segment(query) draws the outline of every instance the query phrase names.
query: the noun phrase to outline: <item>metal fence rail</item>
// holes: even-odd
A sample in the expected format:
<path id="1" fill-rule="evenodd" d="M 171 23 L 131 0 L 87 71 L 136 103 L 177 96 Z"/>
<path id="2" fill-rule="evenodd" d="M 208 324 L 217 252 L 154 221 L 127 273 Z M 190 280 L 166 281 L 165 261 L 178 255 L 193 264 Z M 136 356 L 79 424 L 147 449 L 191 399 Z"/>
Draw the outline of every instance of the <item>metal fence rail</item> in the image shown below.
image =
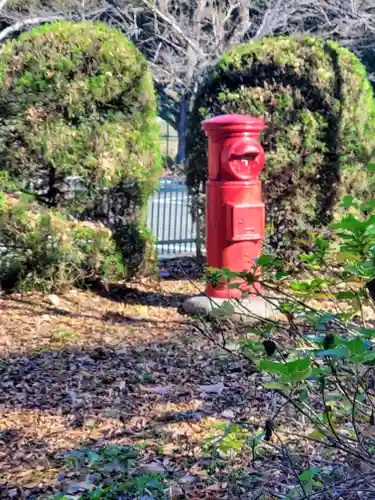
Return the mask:
<path id="1" fill-rule="evenodd" d="M 155 237 L 159 258 L 186 255 L 195 255 L 196 251 L 196 243 L 197 235 L 196 226 L 191 214 L 191 197 L 188 193 L 186 185 L 183 181 L 166 179 L 162 179 L 159 189 L 150 197 L 148 205 L 148 225 Z"/>
<path id="2" fill-rule="evenodd" d="M 189 194 L 184 180 L 166 177 L 161 177 L 159 188 L 149 197 L 147 211 L 147 225 L 155 237 L 159 258 L 197 255 L 197 226 L 192 216 L 192 198 Z M 114 223 L 116 214 L 123 214 L 124 204 L 120 193 L 114 193 L 103 190 L 102 196 L 94 214 L 89 215 L 91 220 L 102 220 L 100 215 L 105 215 L 107 222 Z M 67 197 L 73 198 L 77 194 L 81 194 L 85 190 L 80 184 L 80 177 L 68 177 Z"/>

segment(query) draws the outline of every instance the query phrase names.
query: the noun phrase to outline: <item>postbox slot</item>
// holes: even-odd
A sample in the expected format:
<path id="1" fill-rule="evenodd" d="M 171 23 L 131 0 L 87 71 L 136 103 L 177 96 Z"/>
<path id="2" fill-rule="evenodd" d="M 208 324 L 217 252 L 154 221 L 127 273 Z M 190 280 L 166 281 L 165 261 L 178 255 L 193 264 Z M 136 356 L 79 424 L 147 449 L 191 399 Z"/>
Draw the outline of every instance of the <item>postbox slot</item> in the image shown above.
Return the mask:
<path id="1" fill-rule="evenodd" d="M 265 213 L 264 204 L 235 205 L 229 204 L 227 206 L 227 241 L 253 241 L 262 240 L 264 237 L 264 231 Z"/>
<path id="2" fill-rule="evenodd" d="M 241 175 L 250 176 L 252 171 L 252 166 L 259 153 L 255 152 L 253 153 L 249 153 L 242 155 L 232 154 L 229 161 L 232 171 L 237 175 Z"/>
<path id="3" fill-rule="evenodd" d="M 255 153 L 250 153 L 243 155 L 238 155 L 232 154 L 230 158 L 230 161 L 237 161 L 241 162 L 245 165 L 247 166 L 249 163 L 254 161 L 257 157 L 259 153 L 257 152 L 253 152 Z"/>
<path id="4" fill-rule="evenodd" d="M 264 164 L 264 152 L 260 145 L 254 139 L 248 138 L 241 138 L 229 141 L 224 146 L 221 153 L 221 168 L 231 177 L 242 180 L 248 180 L 252 178 L 256 178 L 259 174 Z"/>

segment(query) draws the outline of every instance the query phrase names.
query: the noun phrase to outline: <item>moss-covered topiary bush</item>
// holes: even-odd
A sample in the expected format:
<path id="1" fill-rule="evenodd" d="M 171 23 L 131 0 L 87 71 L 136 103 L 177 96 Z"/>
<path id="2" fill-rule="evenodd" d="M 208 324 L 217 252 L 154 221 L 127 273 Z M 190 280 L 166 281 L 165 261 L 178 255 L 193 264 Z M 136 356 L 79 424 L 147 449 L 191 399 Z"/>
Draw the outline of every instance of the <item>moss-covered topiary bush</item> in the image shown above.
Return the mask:
<path id="1" fill-rule="evenodd" d="M 156 100 L 151 76 L 146 60 L 121 32 L 99 23 L 84 22 L 80 23 L 56 22 L 35 29 L 4 45 L 0 52 L 0 179 L 7 179 L 0 188 L 31 194 L 42 205 L 60 210 L 81 219 L 98 219 L 114 232 L 126 230 L 128 224 L 131 228 L 131 238 L 116 239 L 117 243 L 121 242 L 124 256 L 148 250 L 150 242 L 146 237 L 145 209 L 148 196 L 157 184 L 161 170 L 159 135 L 156 111 Z M 139 268 L 124 261 L 125 268 L 136 273 Z M 72 189 L 72 183 L 79 179 L 79 189 Z"/>
<path id="2" fill-rule="evenodd" d="M 371 157 L 375 147 L 375 106 L 373 93 L 364 68 L 355 55 L 333 42 L 325 42 L 309 37 L 292 37 L 267 38 L 237 47 L 222 57 L 200 86 L 192 109 L 187 138 L 188 159 L 186 168 L 189 187 L 198 197 L 203 192 L 207 168 L 207 143 L 200 126 L 200 121 L 217 115 L 233 112 L 263 117 L 267 125 L 262 141 L 266 154 L 266 165 L 262 178 L 269 222 L 269 241 L 273 248 L 285 257 L 291 256 L 299 246 L 298 240 L 310 228 L 323 227 L 333 218 L 340 200 L 346 193 L 364 197 L 375 190 L 375 178 L 364 167 Z"/>
<path id="3" fill-rule="evenodd" d="M 72 219 L 55 209 L 50 209 L 42 206 L 28 196 L 0 195 L 0 282 L 2 290 L 9 291 L 17 290 L 26 291 L 35 289 L 43 291 L 58 291 L 74 286 L 82 286 L 102 284 L 120 277 L 124 274 L 124 266 L 123 257 L 115 242 L 111 231 L 102 224 L 86 221 L 79 221 Z"/>

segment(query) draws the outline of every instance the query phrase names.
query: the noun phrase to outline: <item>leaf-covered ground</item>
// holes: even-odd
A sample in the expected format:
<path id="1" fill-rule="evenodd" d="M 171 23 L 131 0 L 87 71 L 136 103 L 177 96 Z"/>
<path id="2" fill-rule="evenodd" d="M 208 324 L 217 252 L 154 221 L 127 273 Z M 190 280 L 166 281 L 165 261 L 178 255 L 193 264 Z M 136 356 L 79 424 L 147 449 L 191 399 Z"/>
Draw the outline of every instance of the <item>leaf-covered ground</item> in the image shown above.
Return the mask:
<path id="1" fill-rule="evenodd" d="M 91 460 L 97 460 L 97 450 L 115 450 L 114 457 L 104 464 L 109 477 L 146 477 L 142 498 L 228 499 L 233 498 L 255 499 L 267 491 L 280 491 L 281 486 L 295 483 L 295 476 L 284 467 L 294 457 L 267 459 L 267 448 L 254 462 L 252 451 L 248 446 L 237 458 L 213 457 L 210 447 L 214 436 L 223 436 L 223 427 L 231 421 L 248 421 L 250 435 L 256 435 L 272 412 L 275 401 L 260 390 L 258 377 L 244 360 L 234 358 L 199 336 L 190 319 L 180 313 L 180 306 L 186 295 L 197 293 L 202 283 L 181 278 L 171 279 L 171 270 L 161 281 L 146 281 L 126 287 L 114 287 L 107 298 L 91 292 L 71 291 L 59 297 L 38 295 L 14 295 L 0 299 L 0 470 L 1 498 L 44 498 L 48 492 L 64 491 L 79 499 L 79 492 L 91 489 L 85 456 L 79 451 L 69 471 L 63 458 L 76 450 L 92 450 Z M 321 450 L 304 444 L 300 452 L 307 465 L 322 459 Z M 293 418 L 286 413 L 282 416 L 287 430 L 292 424 Z M 147 486 L 150 477 L 156 481 L 155 491 Z M 121 456 L 121 449 L 131 451 L 129 456 Z M 263 498 L 282 498 L 271 494 Z M 135 496 L 117 498 L 140 498 Z"/>

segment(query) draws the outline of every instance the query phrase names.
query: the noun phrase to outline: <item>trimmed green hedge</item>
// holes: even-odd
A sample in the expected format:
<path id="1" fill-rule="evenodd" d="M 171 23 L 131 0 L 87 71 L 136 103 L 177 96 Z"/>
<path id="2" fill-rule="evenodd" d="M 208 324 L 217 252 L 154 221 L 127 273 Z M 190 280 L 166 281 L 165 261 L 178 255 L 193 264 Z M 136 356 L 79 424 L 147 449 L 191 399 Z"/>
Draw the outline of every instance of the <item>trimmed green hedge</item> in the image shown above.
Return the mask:
<path id="1" fill-rule="evenodd" d="M 114 239 L 124 255 L 124 267 L 129 275 L 138 272 L 143 258 L 128 263 L 126 259 L 135 252 L 151 255 L 149 248 L 152 243 L 145 225 L 145 210 L 148 197 L 158 182 L 161 170 L 159 127 L 156 118 L 156 101 L 151 74 L 146 60 L 130 41 L 119 31 L 99 23 L 84 22 L 80 23 L 58 22 L 33 29 L 1 47 L 0 68 L 0 185 L 4 191 L 18 191 L 34 195 L 40 205 L 60 210 L 82 219 L 98 219 L 113 231 Z M 73 192 L 70 186 L 71 178 L 79 178 L 80 189 Z M 124 233 L 129 224 L 131 238 L 117 237 L 117 233 Z M 110 201 L 103 206 L 103 198 Z"/>
<path id="2" fill-rule="evenodd" d="M 222 57 L 200 86 L 192 110 L 187 137 L 188 159 L 186 169 L 189 188 L 197 196 L 203 194 L 207 168 L 207 143 L 200 126 L 200 121 L 217 115 L 233 112 L 263 117 L 267 125 L 262 141 L 266 154 L 266 165 L 262 176 L 269 223 L 269 244 L 285 258 L 295 253 L 298 238 L 302 238 L 310 229 L 326 226 L 334 216 L 340 199 L 347 193 L 363 197 L 375 190 L 375 179 L 363 167 L 371 158 L 375 148 L 375 103 L 372 89 L 363 66 L 352 53 L 333 42 L 325 42 L 309 37 L 270 37 L 237 47 Z"/>
<path id="3" fill-rule="evenodd" d="M 61 290 L 74 286 L 82 286 L 104 284 L 123 275 L 125 270 L 122 254 L 117 247 L 110 230 L 100 223 L 73 220 L 57 210 L 42 207 L 30 197 L 9 195 L 0 195 L 0 282 L 2 290 L 11 291 L 15 289 L 20 291 L 39 290 L 44 292 Z"/>

